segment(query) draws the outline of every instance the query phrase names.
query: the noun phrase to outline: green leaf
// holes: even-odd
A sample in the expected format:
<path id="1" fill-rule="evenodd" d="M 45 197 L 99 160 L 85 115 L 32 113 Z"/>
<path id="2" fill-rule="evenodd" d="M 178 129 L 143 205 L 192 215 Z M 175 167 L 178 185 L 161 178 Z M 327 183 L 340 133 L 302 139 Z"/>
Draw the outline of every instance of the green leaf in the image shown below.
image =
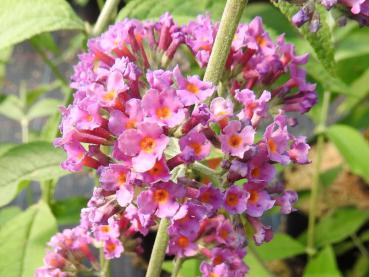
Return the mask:
<path id="1" fill-rule="evenodd" d="M 314 51 L 318 59 L 325 68 L 331 75 L 335 76 L 335 68 L 334 51 L 333 42 L 330 30 L 327 21 L 327 11 L 318 5 L 317 4 L 316 9 L 319 10 L 320 16 L 320 26 L 319 30 L 315 33 L 310 32 L 308 24 L 306 24 L 298 29 L 299 31 L 309 43 Z M 275 6 L 279 8 L 284 15 L 291 21 L 292 16 L 297 12 L 299 8 L 295 5 L 286 1 L 280 1 L 276 2 L 272 1 Z"/>
<path id="2" fill-rule="evenodd" d="M 55 89 L 60 87 L 61 85 L 60 81 L 54 81 L 54 82 L 46 84 L 43 84 L 35 88 L 28 91 L 27 90 L 26 96 L 26 100 L 27 106 L 33 105 L 35 101 L 40 97 L 46 93 L 47 93 Z"/>
<path id="3" fill-rule="evenodd" d="M 0 146 L 0 156 L 4 155 L 5 153 L 15 146 L 17 145 L 13 143 L 1 143 Z"/>
<path id="4" fill-rule="evenodd" d="M 305 253 L 305 247 L 301 243 L 287 235 L 282 233 L 276 233 L 273 238 L 273 240 L 256 248 L 256 250 L 260 258 L 266 261 L 270 261 L 274 260 L 283 259 Z"/>
<path id="5" fill-rule="evenodd" d="M 336 60 L 339 61 L 350 58 L 369 54 L 369 48 L 367 47 L 369 43 L 369 30 L 366 28 L 362 28 L 352 32 L 338 43 L 337 47 L 336 56 Z"/>
<path id="6" fill-rule="evenodd" d="M 319 177 L 320 179 L 320 181 L 325 188 L 329 187 L 337 178 L 339 174 L 342 170 L 342 166 L 338 166 L 333 168 L 332 168 L 325 171 L 321 173 Z"/>
<path id="7" fill-rule="evenodd" d="M 51 115 L 57 112 L 59 107 L 62 103 L 60 100 L 56 99 L 48 98 L 44 98 L 37 102 L 32 106 L 28 112 L 27 116 L 29 120 L 31 120 L 37 118 Z"/>
<path id="8" fill-rule="evenodd" d="M 369 216 L 369 212 L 355 209 L 356 208 L 347 207 L 338 209 L 331 214 L 321 219 L 319 223 L 317 224 L 315 234 L 315 242 L 316 246 L 324 246 L 342 241 L 352 234 L 358 231 L 361 226 L 368 220 Z M 306 242 L 306 232 L 301 236 L 300 240 L 304 243 Z"/>
<path id="9" fill-rule="evenodd" d="M 318 253 L 318 255 L 311 260 L 308 263 L 304 273 L 303 277 L 341 277 L 342 275 L 339 270 L 337 266 L 335 256 L 331 246 L 326 246 L 322 251 Z"/>
<path id="10" fill-rule="evenodd" d="M 199 275 L 198 272 L 199 268 L 199 261 L 196 259 L 189 259 L 184 261 L 179 272 L 178 277 L 195 277 Z M 171 273 L 173 271 L 174 265 L 173 266 L 173 261 L 164 261 L 162 266 L 162 270 L 163 269 Z"/>
<path id="11" fill-rule="evenodd" d="M 367 256 L 363 255 L 361 255 L 356 261 L 353 268 L 351 274 L 348 276 L 353 277 L 367 277 L 369 274 L 369 260 Z"/>
<path id="12" fill-rule="evenodd" d="M 53 37 L 50 33 L 46 32 L 44 33 L 42 33 L 31 38 L 32 44 L 32 45 L 36 45 L 38 48 L 47 50 L 48 51 L 55 55 L 59 55 L 62 53 L 61 52 L 55 41 Z"/>
<path id="13" fill-rule="evenodd" d="M 249 267 L 250 269 L 247 275 L 249 277 L 272 277 L 272 276 L 268 270 L 265 267 L 260 259 L 251 251 L 249 251 L 246 256 L 245 258 L 245 262 Z"/>
<path id="14" fill-rule="evenodd" d="M 326 134 L 330 140 L 334 143 L 336 147 L 347 163 L 350 168 L 352 172 L 362 177 L 369 185 L 369 165 L 368 161 L 369 153 L 369 144 L 358 131 L 351 127 L 344 125 L 335 124 L 337 125 L 333 125 L 326 130 Z"/>
<path id="15" fill-rule="evenodd" d="M 6 117 L 14 120 L 19 122 L 24 117 L 23 108 L 21 101 L 19 98 L 13 95 L 5 95 L 0 102 L 0 114 L 1 114 Z"/>
<path id="16" fill-rule="evenodd" d="M 11 207 L 7 207 L 0 209 L 0 230 L 1 230 L 5 223 L 13 218 L 22 212 L 20 208 L 15 206 L 9 206 Z"/>
<path id="17" fill-rule="evenodd" d="M 17 192 L 17 184 L 22 181 L 27 180 L 43 181 L 51 178 L 57 178 L 69 173 L 61 169 L 60 164 L 65 158 L 65 154 L 62 150 L 54 148 L 52 144 L 47 142 L 33 142 L 31 143 L 18 145 L 10 150 L 0 157 L 0 207 L 10 202 L 15 196 Z"/>
<path id="18" fill-rule="evenodd" d="M 74 12 L 68 3 L 64 0 L 31 0 L 33 1 L 25 0 L 2 0 L 0 3 L 0 49 L 5 48 L 30 38 L 35 35 L 45 32 L 49 32 L 64 29 L 78 29 L 83 30 L 84 24 Z"/>
<path id="19" fill-rule="evenodd" d="M 0 85 L 1 87 L 5 78 L 6 72 L 6 66 L 11 56 L 13 51 L 13 47 L 6 47 L 8 48 L 0 49 Z"/>
<path id="20" fill-rule="evenodd" d="M 0 254 L 0 276 L 5 277 L 25 277 L 34 276 L 35 269 L 42 266 L 42 260 L 45 253 L 46 244 L 49 240 L 57 231 L 56 221 L 48 207 L 44 202 L 40 202 L 7 222 L 0 231 L 0 239 L 1 243 Z"/>
<path id="21" fill-rule="evenodd" d="M 80 213 L 82 208 L 86 207 L 88 200 L 87 198 L 83 197 L 73 197 L 63 200 L 59 200 L 52 204 L 51 208 L 54 215 L 59 225 L 71 225 L 76 224 L 79 222 L 80 218 Z"/>

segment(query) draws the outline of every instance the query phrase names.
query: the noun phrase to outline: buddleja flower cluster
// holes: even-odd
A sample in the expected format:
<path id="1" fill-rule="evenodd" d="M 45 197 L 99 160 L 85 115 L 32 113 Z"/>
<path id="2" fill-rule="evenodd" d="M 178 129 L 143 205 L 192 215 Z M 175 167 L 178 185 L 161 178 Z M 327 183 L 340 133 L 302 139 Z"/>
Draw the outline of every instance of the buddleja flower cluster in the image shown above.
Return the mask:
<path id="1" fill-rule="evenodd" d="M 169 14 L 164 14 L 158 22 L 142 22 L 128 19 L 111 26 L 106 33 L 88 42 L 88 52 L 81 55 L 70 85 L 76 90 L 73 103 L 62 110 L 61 137 L 54 143 L 66 151 L 68 157 L 61 167 L 71 171 L 80 171 L 87 167 L 95 169 L 100 182 L 86 208 L 82 210 L 80 226 L 56 235 L 49 244 L 51 248 L 45 259 L 45 265 L 37 271 L 38 276 L 74 276 L 77 271 L 97 271 L 101 270 L 93 254 L 93 248 L 103 248 L 106 259 L 119 258 L 123 252 L 142 254 L 141 239 L 164 218 L 170 221 L 167 254 L 183 258 L 196 256 L 202 259 L 200 270 L 204 276 L 242 276 L 249 270 L 244 262 L 248 240 L 253 239 L 257 246 L 272 239 L 272 228 L 261 221 L 263 214 L 278 205 L 282 214 L 287 214 L 294 210 L 292 206 L 297 199 L 296 192 L 286 190 L 277 182 L 275 164 L 308 163 L 308 147 L 305 137 L 291 135 L 290 130 L 297 122 L 290 114 L 307 112 L 316 102 L 315 85 L 308 83 L 302 65 L 307 62 L 308 55 L 296 56 L 293 45 L 285 43 L 283 35 L 272 41 L 258 17 L 248 24 L 240 24 L 234 38 L 221 83 L 218 88 L 213 84 L 189 73 L 197 62 L 199 66 L 194 70 L 202 73 L 208 62 L 219 24 L 212 23 L 208 15 L 202 15 L 187 25 L 178 26 Z M 247 238 L 245 228 L 251 230 Z"/>
<path id="2" fill-rule="evenodd" d="M 292 17 L 292 21 L 298 28 L 307 22 L 311 23 L 310 24 L 310 31 L 315 32 L 319 29 L 320 23 L 320 19 L 319 12 L 316 8 L 317 2 L 327 10 L 330 10 L 334 7 L 341 11 L 349 17 L 357 21 L 362 25 L 369 26 L 369 0 L 308 0 L 306 1 L 298 1 L 298 5 L 302 8 Z M 341 17 L 342 19 L 346 17 Z"/>

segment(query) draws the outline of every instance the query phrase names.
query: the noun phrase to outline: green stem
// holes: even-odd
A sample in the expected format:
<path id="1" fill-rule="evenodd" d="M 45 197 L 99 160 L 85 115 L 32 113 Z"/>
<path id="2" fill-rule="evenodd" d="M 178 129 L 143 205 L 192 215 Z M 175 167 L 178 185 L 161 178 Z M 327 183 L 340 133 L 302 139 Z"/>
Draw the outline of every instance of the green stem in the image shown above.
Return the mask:
<path id="1" fill-rule="evenodd" d="M 221 187 L 221 184 L 219 174 L 216 173 L 216 171 L 198 162 L 194 162 L 196 163 L 193 163 L 192 168 L 196 171 L 197 171 L 206 176 L 209 177 L 209 178 L 216 187 Z"/>
<path id="2" fill-rule="evenodd" d="M 119 0 L 107 0 L 104 5 L 99 16 L 95 25 L 92 31 L 92 35 L 95 36 L 99 34 L 104 31 L 108 24 L 112 14 L 116 9 L 119 3 Z"/>
<path id="3" fill-rule="evenodd" d="M 181 267 L 184 261 L 184 259 L 179 257 L 175 259 L 173 273 L 172 271 L 171 277 L 177 277 Z"/>
<path id="4" fill-rule="evenodd" d="M 309 211 L 308 231 L 307 236 L 307 252 L 310 257 L 316 253 L 315 244 L 315 234 L 316 216 L 318 201 L 320 181 L 320 177 L 321 165 L 324 143 L 324 132 L 326 127 L 326 123 L 329 110 L 329 106 L 331 93 L 329 92 L 325 92 L 323 97 L 322 110 L 321 108 L 320 122 L 316 129 L 318 134 L 316 150 L 317 153 L 315 161 L 315 169 L 314 173 L 312 186 L 311 191 Z"/>
<path id="5" fill-rule="evenodd" d="M 165 218 L 164 218 L 160 221 L 159 225 L 151 256 L 146 275 L 146 277 L 159 277 L 161 272 L 162 264 L 164 260 L 166 250 L 169 238 L 167 231 L 169 224 L 169 220 Z"/>
<path id="6" fill-rule="evenodd" d="M 233 38 L 244 8 L 248 0 L 227 0 L 226 4 L 212 50 L 207 68 L 203 79 L 217 85 L 223 73 L 226 60 L 228 56 Z M 162 264 L 167 246 L 168 240 L 167 228 L 169 224 L 168 219 L 162 219 L 159 226 L 147 272 L 146 277 L 158 277 L 160 276 Z M 213 178 L 215 182 L 220 181 L 215 178 Z"/>
<path id="7" fill-rule="evenodd" d="M 217 85 L 220 80 L 223 73 L 224 68 L 230 49 L 231 44 L 236 30 L 245 6 L 248 0 L 227 0 L 225 8 L 223 12 L 219 27 L 212 50 L 207 68 L 204 77 L 204 81 L 208 81 L 213 83 Z"/>

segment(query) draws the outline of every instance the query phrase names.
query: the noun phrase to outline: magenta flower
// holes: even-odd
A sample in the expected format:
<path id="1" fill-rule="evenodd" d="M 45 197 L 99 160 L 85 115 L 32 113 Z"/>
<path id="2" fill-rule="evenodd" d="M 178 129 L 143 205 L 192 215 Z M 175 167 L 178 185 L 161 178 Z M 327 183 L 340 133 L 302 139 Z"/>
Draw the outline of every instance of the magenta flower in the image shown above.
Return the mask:
<path id="1" fill-rule="evenodd" d="M 297 201 L 298 197 L 297 193 L 293 191 L 285 191 L 281 196 L 275 197 L 276 202 L 276 206 L 277 205 L 281 207 L 281 213 L 284 214 L 288 214 L 297 209 L 293 208 L 293 204 Z"/>
<path id="2" fill-rule="evenodd" d="M 173 72 L 171 71 L 166 71 L 162 70 L 158 69 L 160 70 L 155 70 L 153 71 L 149 70 L 146 75 L 147 80 L 151 88 L 156 90 L 161 91 L 168 89 L 173 83 Z"/>
<path id="3" fill-rule="evenodd" d="M 118 136 L 125 130 L 129 129 L 136 128 L 137 124 L 142 121 L 144 116 L 141 105 L 141 100 L 133 98 L 127 101 L 125 105 L 125 112 L 118 110 L 113 110 L 109 119 L 109 124 L 108 122 L 109 129 L 113 134 Z"/>
<path id="4" fill-rule="evenodd" d="M 99 179 L 104 189 L 110 191 L 114 191 L 130 183 L 130 181 L 134 179 L 134 174 L 129 170 L 131 169 L 127 166 L 129 165 L 119 164 L 110 164 L 108 165 L 110 166 L 101 168 L 100 173 L 100 177 Z"/>
<path id="5" fill-rule="evenodd" d="M 184 192 L 182 187 L 170 181 L 171 182 L 164 182 L 156 183 L 153 185 L 146 191 L 141 192 L 138 197 L 137 200 L 138 207 L 140 212 L 144 214 L 155 214 L 160 218 L 169 217 L 173 216 L 177 211 L 179 207 L 179 203 L 175 200 L 184 196 Z"/>
<path id="6" fill-rule="evenodd" d="M 242 126 L 240 121 L 232 121 L 223 129 L 223 133 L 219 137 L 221 144 L 222 151 L 226 154 L 229 154 L 236 157 L 243 158 L 244 153 L 249 150 L 254 140 L 255 131 L 252 126 L 246 126 L 241 131 L 241 126 Z"/>
<path id="7" fill-rule="evenodd" d="M 247 218 L 248 220 L 251 224 L 254 230 L 254 234 L 253 237 L 256 245 L 260 245 L 265 242 L 269 242 L 273 237 L 273 233 L 271 228 L 272 227 L 263 225 L 259 218 L 252 217 L 248 216 Z"/>
<path id="8" fill-rule="evenodd" d="M 288 152 L 290 158 L 293 162 L 301 164 L 306 164 L 310 162 L 308 158 L 308 155 L 310 147 L 306 142 L 306 137 L 298 137 L 293 140 L 291 147 L 291 148 Z"/>
<path id="9" fill-rule="evenodd" d="M 203 277 L 211 277 L 230 276 L 228 270 L 229 272 L 227 265 L 223 263 L 213 266 L 205 262 L 202 262 L 200 266 L 200 270 L 202 274 Z"/>
<path id="10" fill-rule="evenodd" d="M 163 126 L 168 126 L 170 129 L 180 124 L 184 120 L 185 116 L 185 110 L 183 109 L 183 105 L 175 93 L 175 90 L 171 88 L 168 88 L 159 92 L 159 91 L 155 89 L 151 89 L 147 91 L 143 98 L 142 102 L 142 106 L 146 115 L 155 122 Z"/>
<path id="11" fill-rule="evenodd" d="M 118 223 L 112 218 L 109 218 L 108 223 L 109 224 L 103 225 L 99 225 L 94 231 L 95 238 L 101 241 L 106 241 L 106 240 L 119 238 L 120 234 L 119 227 Z"/>
<path id="12" fill-rule="evenodd" d="M 231 100 L 225 99 L 221 97 L 217 97 L 212 100 L 210 107 L 211 117 L 212 120 L 222 123 L 225 119 L 227 119 L 234 115 L 233 114 L 233 104 Z"/>
<path id="13" fill-rule="evenodd" d="M 178 85 L 177 94 L 185 106 L 189 106 L 194 104 L 198 104 L 206 99 L 214 93 L 215 89 L 214 85 L 208 82 L 201 81 L 199 77 L 195 75 L 194 76 L 190 76 L 186 78 L 182 75 L 178 66 L 176 66 L 173 71 L 174 76 Z"/>
<path id="14" fill-rule="evenodd" d="M 154 165 L 151 169 L 147 171 L 142 173 L 142 178 L 145 183 L 153 184 L 159 181 L 167 182 L 170 178 L 170 172 L 166 162 L 164 158 L 160 158 L 162 159 L 157 160 Z"/>
<path id="15" fill-rule="evenodd" d="M 261 119 L 267 116 L 268 109 L 267 104 L 271 100 L 271 95 L 269 91 L 264 91 L 261 95 L 259 99 L 257 99 L 253 91 L 246 89 L 242 90 L 237 90 L 235 98 L 241 103 L 242 103 L 243 107 L 241 111 L 238 116 L 241 120 L 245 120 L 251 122 L 254 127 L 259 123 Z"/>
<path id="16" fill-rule="evenodd" d="M 108 240 L 104 241 L 104 254 L 106 259 L 108 259 L 119 258 L 124 250 L 123 246 L 120 240 L 116 239 L 111 239 L 110 237 Z"/>
<path id="17" fill-rule="evenodd" d="M 221 191 L 217 188 L 214 188 L 212 184 L 207 184 L 209 185 L 203 186 L 199 189 L 199 194 L 198 199 L 206 206 L 209 211 L 210 214 L 214 212 L 222 206 L 223 200 L 223 195 Z"/>
<path id="18" fill-rule="evenodd" d="M 244 189 L 245 189 L 249 192 L 250 196 L 247 202 L 247 208 L 246 213 L 251 216 L 254 217 L 261 217 L 265 211 L 270 209 L 274 206 L 275 200 L 272 200 L 268 192 L 264 189 L 264 185 L 255 183 L 254 183 L 249 182 L 244 185 Z"/>
<path id="19" fill-rule="evenodd" d="M 224 196 L 224 207 L 229 213 L 234 214 L 239 214 L 244 212 L 247 208 L 247 203 L 250 196 L 250 194 L 237 186 L 234 185 L 227 189 Z"/>
<path id="20" fill-rule="evenodd" d="M 137 129 L 130 129 L 126 130 L 119 136 L 118 141 L 119 148 L 124 154 L 132 157 L 132 163 L 133 169 L 139 172 L 144 172 L 150 170 L 155 164 L 156 160 L 161 158 L 164 151 L 169 141 L 169 138 L 163 134 L 163 131 L 160 126 L 155 123 L 149 122 L 142 122 L 137 125 Z"/>
<path id="21" fill-rule="evenodd" d="M 289 141 L 289 134 L 287 128 L 287 119 L 284 114 L 280 114 L 275 117 L 274 122 L 267 127 L 264 136 L 264 140 L 267 146 L 269 158 L 273 161 L 278 162 L 285 164 L 289 163 L 290 159 L 287 152 L 287 149 Z"/>
<path id="22" fill-rule="evenodd" d="M 168 246 L 168 253 L 174 254 L 180 257 L 189 257 L 194 256 L 198 253 L 198 248 L 197 244 L 188 237 L 187 236 L 176 233 L 172 233 L 169 231 L 170 238 Z"/>
<path id="23" fill-rule="evenodd" d="M 205 158 L 209 155 L 211 148 L 211 144 L 207 139 L 203 133 L 198 132 L 194 129 L 184 136 L 183 135 L 179 141 L 179 143 L 182 157 L 185 161 L 192 162 L 195 160 L 201 160 Z"/>
<path id="24" fill-rule="evenodd" d="M 248 164 L 248 172 L 247 176 L 248 180 L 254 182 L 258 183 L 263 182 L 270 182 L 273 178 L 275 175 L 275 170 L 274 166 L 269 163 L 268 152 L 268 151 L 267 147 L 265 143 L 259 143 L 257 146 L 257 152 L 255 156 L 251 158 L 251 159 Z"/>

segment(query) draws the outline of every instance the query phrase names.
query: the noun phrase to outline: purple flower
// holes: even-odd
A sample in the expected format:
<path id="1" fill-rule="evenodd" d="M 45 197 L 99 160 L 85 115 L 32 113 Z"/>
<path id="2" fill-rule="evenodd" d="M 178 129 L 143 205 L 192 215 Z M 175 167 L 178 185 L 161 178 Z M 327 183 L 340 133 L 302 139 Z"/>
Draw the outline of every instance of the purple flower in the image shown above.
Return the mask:
<path id="1" fill-rule="evenodd" d="M 271 94 L 267 91 L 263 91 L 259 99 L 257 99 L 253 91 L 246 89 L 242 90 L 237 90 L 235 97 L 239 102 L 243 104 L 243 107 L 241 111 L 237 116 L 242 120 L 250 121 L 254 127 L 257 125 L 261 119 L 266 117 L 268 112 L 267 108 L 268 108 L 267 104 L 271 98 Z"/>
<path id="2" fill-rule="evenodd" d="M 119 258 L 124 250 L 123 246 L 120 240 L 116 239 L 111 239 L 111 238 L 105 241 L 104 242 L 104 254 L 106 259 L 108 259 Z"/>
<path id="3" fill-rule="evenodd" d="M 42 268 L 38 268 L 35 273 L 35 277 L 68 277 L 68 273 L 64 272 L 63 272 L 58 268 L 52 268 L 40 267 Z"/>
<path id="4" fill-rule="evenodd" d="M 233 104 L 231 100 L 225 99 L 221 97 L 217 97 L 212 100 L 212 101 L 210 105 L 211 119 L 217 122 L 221 122 L 225 119 L 227 119 L 233 116 Z"/>
<path id="5" fill-rule="evenodd" d="M 264 226 L 260 220 L 260 219 L 254 217 L 248 216 L 247 218 L 248 220 L 251 224 L 254 230 L 254 234 L 253 237 L 256 245 L 260 245 L 265 242 L 269 242 L 273 237 L 273 232 L 270 226 Z"/>
<path id="6" fill-rule="evenodd" d="M 139 232 L 144 235 L 147 235 L 149 231 L 149 228 L 155 224 L 153 217 L 151 214 L 145 214 L 141 213 L 135 205 L 131 204 L 125 209 L 125 215 L 130 221 L 135 231 Z"/>
<path id="7" fill-rule="evenodd" d="M 223 195 L 221 191 L 217 188 L 216 188 L 211 184 L 209 183 L 208 185 L 200 187 L 199 192 L 198 200 L 199 200 L 206 206 L 209 211 L 209 213 L 213 213 L 214 212 L 222 206 L 223 200 Z"/>
<path id="8" fill-rule="evenodd" d="M 94 230 L 94 234 L 97 240 L 104 241 L 111 239 L 114 239 L 119 238 L 120 234 L 119 230 L 119 226 L 117 222 L 112 218 L 109 218 L 108 223 L 109 224 L 102 225 L 96 226 L 98 227 Z"/>
<path id="9" fill-rule="evenodd" d="M 241 121 L 232 121 L 223 129 L 223 133 L 219 137 L 221 144 L 222 151 L 227 154 L 238 157 L 242 159 L 245 152 L 250 149 L 250 145 L 252 145 L 254 139 L 255 131 L 252 126 L 246 126 L 241 130 Z"/>
<path id="10" fill-rule="evenodd" d="M 290 149 L 288 152 L 290 158 L 293 162 L 301 164 L 306 164 L 310 162 L 308 158 L 308 155 L 310 147 L 306 142 L 306 137 L 301 136 L 294 139 Z"/>
<path id="11" fill-rule="evenodd" d="M 160 182 L 155 184 L 151 186 L 149 190 L 140 193 L 137 199 L 137 203 L 140 211 L 144 214 L 155 214 L 160 218 L 169 217 L 173 216 L 177 211 L 179 207 L 179 203 L 175 200 L 184 196 L 184 192 L 182 187 L 172 182 Z"/>
<path id="12" fill-rule="evenodd" d="M 261 182 L 268 182 L 272 180 L 275 175 L 275 170 L 274 166 L 269 163 L 269 160 L 267 147 L 265 143 L 259 143 L 257 146 L 257 154 L 253 157 L 251 159 L 248 163 L 248 172 L 247 177 L 249 181 L 260 183 Z"/>
<path id="13" fill-rule="evenodd" d="M 109 166 L 101 168 L 99 181 L 101 182 L 102 186 L 105 190 L 112 191 L 114 191 L 121 187 L 126 185 L 134 178 L 134 174 L 129 169 L 128 165 L 120 164 L 109 164 Z"/>
<path id="14" fill-rule="evenodd" d="M 250 196 L 250 194 L 237 186 L 234 185 L 227 189 L 224 196 L 224 207 L 229 213 L 234 214 L 239 214 L 244 212 L 247 208 L 247 202 Z"/>
<path id="15" fill-rule="evenodd" d="M 297 193 L 294 191 L 284 191 L 282 195 L 277 197 L 275 197 L 276 202 L 276 206 L 277 205 L 281 207 L 281 213 L 284 214 L 288 214 L 297 209 L 293 208 L 293 204 L 297 201 L 298 197 Z"/>
<path id="16" fill-rule="evenodd" d="M 211 144 L 207 139 L 203 133 L 197 132 L 197 131 L 193 129 L 187 134 L 181 137 L 179 141 L 180 148 L 182 152 L 181 153 L 183 159 L 188 162 L 192 162 L 195 160 L 201 160 L 205 158 L 209 155 L 211 148 Z"/>
<path id="17" fill-rule="evenodd" d="M 170 87 L 173 83 L 173 75 L 172 71 L 166 71 L 159 69 L 161 70 L 153 70 L 155 71 L 148 70 L 147 74 L 146 75 L 147 80 L 151 88 L 156 89 L 159 91 L 165 90 Z"/>
<path id="18" fill-rule="evenodd" d="M 254 217 L 261 217 L 265 211 L 270 209 L 274 206 L 275 200 L 272 200 L 269 194 L 265 189 L 264 191 L 264 187 L 262 184 L 252 183 L 249 182 L 244 185 L 244 189 L 249 192 L 250 196 L 247 202 L 247 208 L 246 213 L 251 216 Z"/>
<path id="19" fill-rule="evenodd" d="M 141 105 L 141 100 L 137 99 L 131 99 L 126 102 L 125 107 L 125 112 L 118 110 L 113 110 L 110 115 L 108 126 L 110 131 L 115 135 L 119 136 L 123 131 L 129 129 L 136 128 L 138 122 L 141 122 L 143 119 L 143 113 Z"/>
<path id="20" fill-rule="evenodd" d="M 287 128 L 287 118 L 284 114 L 280 114 L 275 117 L 274 122 L 267 127 L 264 136 L 264 140 L 267 146 L 269 158 L 273 161 L 282 163 L 283 164 L 288 164 L 290 161 L 287 151 L 289 140 L 289 134 Z"/>
<path id="21" fill-rule="evenodd" d="M 201 81 L 199 77 L 195 75 L 185 78 L 180 71 L 178 66 L 176 66 L 173 71 L 178 87 L 177 94 L 185 106 L 189 106 L 194 104 L 198 104 L 206 99 L 214 93 L 215 89 L 214 85 L 212 83 L 208 82 Z"/>
<path id="22" fill-rule="evenodd" d="M 213 266 L 205 262 L 202 262 L 200 266 L 200 270 L 202 274 L 203 277 L 213 277 L 230 276 L 228 272 L 228 267 L 224 263 Z"/>
<path id="23" fill-rule="evenodd" d="M 170 174 L 169 169 L 166 162 L 164 158 L 160 158 L 162 159 L 157 160 L 154 165 L 151 169 L 141 174 L 144 182 L 150 184 L 152 184 L 159 181 L 163 181 L 164 182 L 169 181 L 170 177 Z"/>
<path id="24" fill-rule="evenodd" d="M 175 89 L 170 88 L 160 91 L 154 89 L 150 89 L 144 96 L 142 102 L 142 106 L 146 115 L 151 119 L 156 122 L 160 125 L 168 126 L 170 128 L 174 127 L 182 123 L 185 118 L 185 110 L 183 109 L 183 105 L 175 93 Z"/>
<path id="25" fill-rule="evenodd" d="M 139 172 L 144 172 L 150 170 L 155 164 L 156 160 L 161 158 L 164 151 L 169 141 L 169 138 L 163 134 L 163 131 L 160 126 L 155 123 L 149 122 L 142 122 L 137 125 L 137 129 L 130 129 L 126 130 L 119 136 L 118 141 L 119 148 L 124 154 L 132 157 L 132 163 L 133 169 Z"/>
<path id="26" fill-rule="evenodd" d="M 168 247 L 168 253 L 171 254 L 175 255 L 179 257 L 189 257 L 194 256 L 198 253 L 198 248 L 197 244 L 188 237 L 184 235 L 179 234 L 175 232 L 169 232 L 170 237 Z"/>

